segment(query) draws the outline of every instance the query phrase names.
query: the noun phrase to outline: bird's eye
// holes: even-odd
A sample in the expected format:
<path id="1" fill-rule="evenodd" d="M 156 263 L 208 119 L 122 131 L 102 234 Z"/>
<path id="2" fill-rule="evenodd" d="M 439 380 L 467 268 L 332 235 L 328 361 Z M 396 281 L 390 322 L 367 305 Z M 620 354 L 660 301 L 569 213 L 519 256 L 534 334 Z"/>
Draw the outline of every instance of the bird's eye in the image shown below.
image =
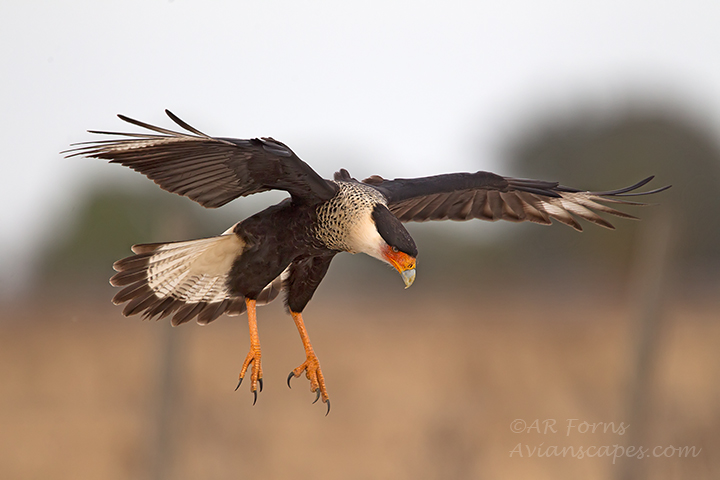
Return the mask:
<path id="1" fill-rule="evenodd" d="M 393 246 L 392 249 L 393 252 L 396 253 L 398 252 L 398 248 Z"/>

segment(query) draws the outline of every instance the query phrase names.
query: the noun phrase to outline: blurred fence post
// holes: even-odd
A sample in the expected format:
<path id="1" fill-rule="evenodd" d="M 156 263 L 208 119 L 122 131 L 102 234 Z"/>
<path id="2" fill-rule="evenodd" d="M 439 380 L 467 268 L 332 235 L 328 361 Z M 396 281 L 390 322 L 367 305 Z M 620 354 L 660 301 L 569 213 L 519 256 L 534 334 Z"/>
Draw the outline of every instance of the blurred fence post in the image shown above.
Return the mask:
<path id="1" fill-rule="evenodd" d="M 635 305 L 630 332 L 633 336 L 631 345 L 634 357 L 629 357 L 634 363 L 629 369 L 626 397 L 625 423 L 629 425 L 626 446 L 645 445 L 649 428 L 653 381 L 659 356 L 659 346 L 664 319 L 663 309 L 665 276 L 669 268 L 673 239 L 673 215 L 666 209 L 657 211 L 654 216 L 643 222 L 635 249 L 630 292 Z M 645 478 L 644 464 L 635 458 L 622 457 L 615 477 L 619 480 L 640 480 Z"/>
<path id="2" fill-rule="evenodd" d="M 150 425 L 153 433 L 151 454 L 152 458 L 151 480 L 168 480 L 175 477 L 173 469 L 175 463 L 176 439 L 180 433 L 176 431 L 177 419 L 180 415 L 182 390 L 179 375 L 179 367 L 182 356 L 182 334 L 172 327 L 168 320 L 162 325 L 157 325 L 157 354 L 158 366 L 157 371 L 158 379 L 155 402 L 153 402 L 153 416 Z"/>
<path id="3" fill-rule="evenodd" d="M 152 404 L 151 419 L 149 423 L 151 434 L 151 462 L 150 479 L 155 480 L 167 480 L 176 478 L 175 468 L 178 439 L 181 434 L 178 430 L 178 420 L 181 416 L 183 404 L 182 397 L 183 392 L 181 374 L 185 345 L 184 338 L 186 329 L 172 327 L 169 318 L 160 321 L 163 325 L 154 325 L 157 329 L 157 384 L 155 400 Z M 179 215 L 168 215 L 158 227 L 159 238 L 169 241 L 186 238 L 191 229 L 186 217 Z"/>

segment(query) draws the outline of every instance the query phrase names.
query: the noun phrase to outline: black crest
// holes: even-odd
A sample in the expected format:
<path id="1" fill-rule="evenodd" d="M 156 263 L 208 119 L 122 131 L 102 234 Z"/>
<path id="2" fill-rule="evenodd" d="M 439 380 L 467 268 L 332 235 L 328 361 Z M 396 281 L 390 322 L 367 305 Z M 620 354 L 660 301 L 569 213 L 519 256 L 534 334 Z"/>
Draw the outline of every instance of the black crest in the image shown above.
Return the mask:
<path id="1" fill-rule="evenodd" d="M 395 247 L 400 251 L 413 257 L 417 257 L 418 251 L 415 243 L 413 239 L 397 217 L 390 212 L 387 207 L 381 204 L 377 204 L 373 210 L 372 217 L 376 225 L 378 232 L 388 245 Z"/>

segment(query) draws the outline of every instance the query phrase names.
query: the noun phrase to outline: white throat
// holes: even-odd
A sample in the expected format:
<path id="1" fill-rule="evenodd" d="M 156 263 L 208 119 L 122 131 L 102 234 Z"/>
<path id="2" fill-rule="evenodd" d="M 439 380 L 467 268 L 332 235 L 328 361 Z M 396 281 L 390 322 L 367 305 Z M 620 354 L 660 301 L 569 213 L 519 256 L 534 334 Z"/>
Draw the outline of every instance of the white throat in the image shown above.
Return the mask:
<path id="1" fill-rule="evenodd" d="M 382 254 L 383 247 L 386 246 L 386 243 L 379 233 L 371 215 L 369 214 L 361 218 L 350 228 L 348 238 L 348 247 L 350 247 L 347 251 L 351 253 L 364 253 L 386 262 Z"/>

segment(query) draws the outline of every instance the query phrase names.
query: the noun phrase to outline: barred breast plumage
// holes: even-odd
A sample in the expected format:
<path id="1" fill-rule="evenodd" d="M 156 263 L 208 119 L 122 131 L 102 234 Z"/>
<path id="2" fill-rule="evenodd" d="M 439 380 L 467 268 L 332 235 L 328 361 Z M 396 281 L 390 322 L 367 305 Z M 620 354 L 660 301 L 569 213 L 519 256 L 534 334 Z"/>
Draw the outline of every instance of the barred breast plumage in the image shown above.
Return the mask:
<path id="1" fill-rule="evenodd" d="M 368 229 L 372 212 L 377 204 L 387 205 L 387 201 L 384 196 L 375 189 L 361 183 L 340 181 L 335 183 L 339 186 L 339 191 L 334 197 L 317 208 L 318 219 L 314 234 L 320 240 L 330 249 L 355 253 L 360 251 L 363 232 Z"/>

